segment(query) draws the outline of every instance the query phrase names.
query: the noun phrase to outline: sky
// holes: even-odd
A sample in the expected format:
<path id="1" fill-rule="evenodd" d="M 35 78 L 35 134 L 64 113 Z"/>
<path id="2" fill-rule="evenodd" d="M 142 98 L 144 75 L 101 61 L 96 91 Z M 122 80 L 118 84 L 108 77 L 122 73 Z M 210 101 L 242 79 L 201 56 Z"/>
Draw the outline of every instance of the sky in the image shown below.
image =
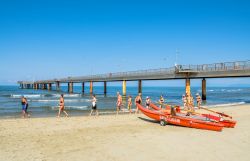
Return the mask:
<path id="1" fill-rule="evenodd" d="M 250 1 L 232 0 L 221 1 L 217 0 L 201 1 L 161 0 L 115 0 L 111 1 L 85 0 L 71 0 L 67 1 L 47 0 L 28 1 L 0 0 L 0 56 L 1 60 L 0 67 L 0 84 L 15 84 L 19 80 L 36 80 L 60 78 L 71 76 L 80 76 L 113 72 L 172 67 L 175 63 L 182 64 L 199 64 L 245 60 L 250 60 Z M 250 78 L 240 79 L 220 79 L 208 80 L 215 86 L 225 85 L 227 86 L 241 84 L 250 86 Z M 178 86 L 182 81 L 157 82 L 149 81 L 147 85 L 169 85 Z M 197 85 L 201 81 L 194 81 Z"/>

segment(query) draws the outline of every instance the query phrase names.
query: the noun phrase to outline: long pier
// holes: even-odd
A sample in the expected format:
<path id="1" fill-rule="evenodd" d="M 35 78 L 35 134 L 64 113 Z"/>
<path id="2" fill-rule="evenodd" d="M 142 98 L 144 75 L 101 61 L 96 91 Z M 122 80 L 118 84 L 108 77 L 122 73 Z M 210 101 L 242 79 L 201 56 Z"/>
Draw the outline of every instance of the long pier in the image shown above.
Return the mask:
<path id="1" fill-rule="evenodd" d="M 202 99 L 206 101 L 206 78 L 219 78 L 242 77 L 250 77 L 250 60 L 246 61 L 227 62 L 210 64 L 194 65 L 177 65 L 173 67 L 169 68 L 153 69 L 149 70 L 145 70 L 126 72 L 111 73 L 94 75 L 75 77 L 70 77 L 58 79 L 45 80 L 31 81 L 18 81 L 18 83 L 22 89 L 35 89 L 52 90 L 52 85 L 55 85 L 57 91 L 60 91 L 60 83 L 68 83 L 68 92 L 73 94 L 73 83 L 82 83 L 82 93 L 86 92 L 85 91 L 85 83 L 88 82 L 90 83 L 90 89 L 89 93 L 92 94 L 94 85 L 93 87 L 94 82 L 104 82 L 104 94 L 108 93 L 107 92 L 107 82 L 122 81 L 123 88 L 123 95 L 126 95 L 126 85 L 127 81 L 138 81 L 138 93 L 142 93 L 142 81 L 153 80 L 159 80 L 182 79 L 186 79 L 186 93 L 190 93 L 191 79 L 202 79 Z"/>

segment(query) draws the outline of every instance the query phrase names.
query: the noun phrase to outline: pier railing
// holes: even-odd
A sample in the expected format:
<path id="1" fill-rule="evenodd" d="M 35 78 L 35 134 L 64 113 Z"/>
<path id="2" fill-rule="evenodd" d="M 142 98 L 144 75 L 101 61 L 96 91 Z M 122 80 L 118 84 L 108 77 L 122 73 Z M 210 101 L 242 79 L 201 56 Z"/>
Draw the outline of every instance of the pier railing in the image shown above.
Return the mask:
<path id="1" fill-rule="evenodd" d="M 142 78 L 160 78 L 168 76 L 174 78 L 176 73 L 177 74 L 192 72 L 203 73 L 207 72 L 220 71 L 225 71 L 246 70 L 250 70 L 250 60 L 245 61 L 227 62 L 210 64 L 194 65 L 176 65 L 175 67 L 167 68 L 144 70 L 125 72 L 110 73 L 85 76 L 75 77 L 69 77 L 60 79 L 44 80 L 36 81 L 33 83 L 45 83 L 64 82 L 72 82 L 93 81 L 103 81 L 108 80 L 106 81 L 119 80 L 130 80 Z M 19 83 L 24 82 L 26 81 L 19 81 Z"/>
<path id="2" fill-rule="evenodd" d="M 177 69 L 176 67 L 177 72 L 186 71 L 206 72 L 213 71 L 222 71 L 239 70 L 243 70 L 250 69 L 250 61 L 235 61 L 237 62 L 232 62 L 216 63 L 212 64 L 194 65 L 177 65 Z"/>

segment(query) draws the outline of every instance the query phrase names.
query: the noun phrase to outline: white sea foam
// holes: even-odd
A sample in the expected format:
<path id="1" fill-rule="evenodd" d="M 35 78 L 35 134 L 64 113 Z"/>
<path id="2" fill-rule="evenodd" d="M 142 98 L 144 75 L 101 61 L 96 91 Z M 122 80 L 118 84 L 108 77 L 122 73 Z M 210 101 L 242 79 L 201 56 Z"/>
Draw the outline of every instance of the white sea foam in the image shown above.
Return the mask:
<path id="1" fill-rule="evenodd" d="M 87 110 L 88 108 L 88 106 L 65 106 L 65 109 L 68 110 Z M 59 106 L 52 106 L 51 109 L 54 110 L 58 110 L 59 108 Z"/>
<path id="2" fill-rule="evenodd" d="M 33 100 L 34 103 L 35 101 L 38 102 L 58 102 L 60 100 Z"/>
<path id="3" fill-rule="evenodd" d="M 80 94 L 64 94 L 64 97 L 80 97 L 82 95 Z"/>
<path id="4" fill-rule="evenodd" d="M 30 94 L 18 95 L 12 94 L 11 97 L 14 98 L 21 98 L 23 96 L 27 98 L 38 98 L 42 96 L 43 95 L 37 94 Z"/>
<path id="5" fill-rule="evenodd" d="M 68 109 L 81 110 L 87 110 L 88 108 L 88 106 L 67 106 L 64 108 Z"/>
<path id="6" fill-rule="evenodd" d="M 227 92 L 238 92 L 243 90 L 241 89 L 230 89 L 232 90 L 227 90 Z"/>

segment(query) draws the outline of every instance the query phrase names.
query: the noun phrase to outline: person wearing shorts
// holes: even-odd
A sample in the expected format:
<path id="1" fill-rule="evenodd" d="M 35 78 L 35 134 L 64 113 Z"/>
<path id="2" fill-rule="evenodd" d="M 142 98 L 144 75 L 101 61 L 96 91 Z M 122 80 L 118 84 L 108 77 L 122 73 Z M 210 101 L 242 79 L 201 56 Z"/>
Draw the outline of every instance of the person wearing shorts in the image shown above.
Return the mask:
<path id="1" fill-rule="evenodd" d="M 91 112 L 89 116 L 91 116 L 94 111 L 97 117 L 99 114 L 97 108 L 97 100 L 95 95 L 93 95 L 92 98 L 92 107 Z"/>
<path id="2" fill-rule="evenodd" d="M 22 113 L 22 118 L 25 118 L 26 116 L 26 100 L 24 96 L 23 95 L 21 99 Z"/>

